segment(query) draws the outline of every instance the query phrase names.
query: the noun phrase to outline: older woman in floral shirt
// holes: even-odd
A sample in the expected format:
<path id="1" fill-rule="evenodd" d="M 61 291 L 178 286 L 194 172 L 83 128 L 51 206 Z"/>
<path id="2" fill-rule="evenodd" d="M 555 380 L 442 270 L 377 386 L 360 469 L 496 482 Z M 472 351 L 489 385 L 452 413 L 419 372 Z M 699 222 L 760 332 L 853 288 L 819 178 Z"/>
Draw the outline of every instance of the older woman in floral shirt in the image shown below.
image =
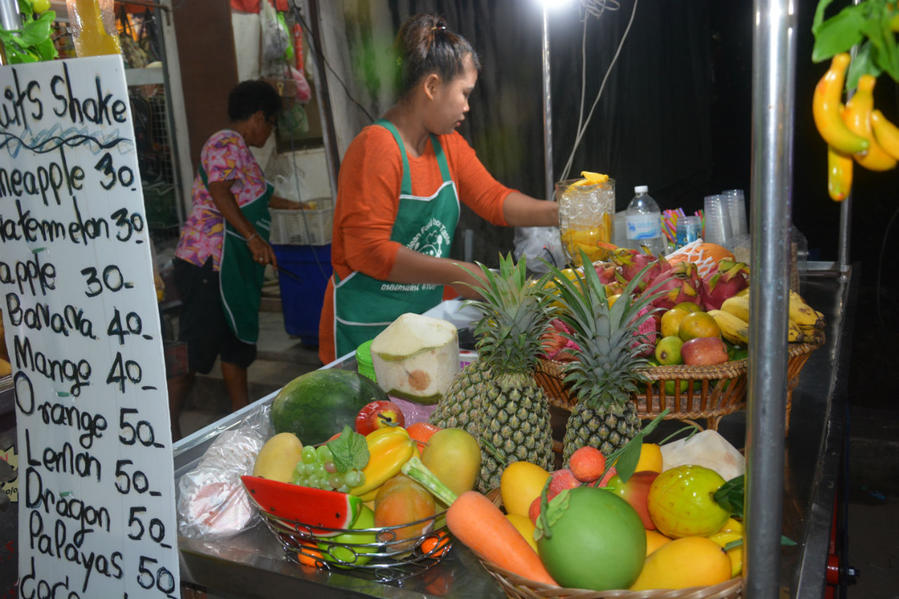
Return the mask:
<path id="1" fill-rule="evenodd" d="M 201 153 L 201 162 L 192 189 L 192 210 L 182 228 L 174 262 L 174 278 L 183 303 L 179 326 L 179 338 L 188 344 L 189 373 L 170 378 L 168 384 L 174 437 L 180 436 L 178 421 L 183 398 L 190 389 L 196 372 L 208 373 L 220 356 L 223 377 L 234 410 L 248 403 L 247 368 L 255 359 L 258 330 L 258 311 L 263 269 L 266 264 L 276 265 L 275 255 L 267 241 L 270 222 L 268 208 L 300 208 L 299 203 L 275 197 L 249 147 L 262 147 L 272 132 L 281 104 L 279 96 L 272 86 L 262 81 L 244 81 L 230 92 L 228 102 L 229 126 L 213 134 L 205 143 Z"/>

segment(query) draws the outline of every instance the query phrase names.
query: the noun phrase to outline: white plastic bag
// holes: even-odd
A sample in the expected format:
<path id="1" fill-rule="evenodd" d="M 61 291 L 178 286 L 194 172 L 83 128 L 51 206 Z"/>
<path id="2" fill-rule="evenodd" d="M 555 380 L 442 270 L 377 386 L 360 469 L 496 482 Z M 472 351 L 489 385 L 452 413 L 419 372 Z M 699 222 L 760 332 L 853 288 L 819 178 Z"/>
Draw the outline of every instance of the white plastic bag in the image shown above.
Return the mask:
<path id="1" fill-rule="evenodd" d="M 262 43 L 262 62 L 283 61 L 283 56 L 286 49 L 291 42 L 289 37 L 279 23 L 277 13 L 274 7 L 269 0 L 264 0 L 261 2 L 260 19 Z"/>
<path id="2" fill-rule="evenodd" d="M 522 256 L 526 258 L 528 270 L 537 273 L 543 273 L 548 271 L 548 266 L 542 261 L 544 260 L 559 268 L 563 268 L 567 261 L 564 251 L 561 244 L 560 233 L 558 227 L 517 227 L 515 231 L 514 244 L 514 255 L 519 262 Z"/>
<path id="3" fill-rule="evenodd" d="M 180 534 L 190 538 L 227 537 L 238 533 L 254 525 L 260 519 L 240 479 L 241 475 L 251 474 L 256 457 L 264 442 L 272 435 L 268 406 L 250 417 L 238 429 L 223 432 L 206 451 L 195 468 L 181 477 L 178 483 L 177 517 Z"/>

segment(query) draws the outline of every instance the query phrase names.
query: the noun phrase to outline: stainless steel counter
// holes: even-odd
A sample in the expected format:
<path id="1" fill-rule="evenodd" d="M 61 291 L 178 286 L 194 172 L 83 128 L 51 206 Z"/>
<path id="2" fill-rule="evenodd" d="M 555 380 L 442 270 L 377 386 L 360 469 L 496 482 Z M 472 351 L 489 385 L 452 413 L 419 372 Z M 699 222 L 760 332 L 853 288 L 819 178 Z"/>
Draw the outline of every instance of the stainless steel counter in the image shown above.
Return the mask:
<path id="1" fill-rule="evenodd" d="M 782 589 L 791 597 L 822 597 L 835 493 L 842 453 L 853 304 L 850 283 L 829 272 L 818 273 L 803 280 L 803 296 L 817 309 L 825 313 L 828 324 L 826 344 L 814 352 L 801 373 L 798 388 L 793 392 L 790 431 L 785 443 L 784 534 L 799 542 L 799 546 L 783 548 L 780 577 Z M 297 567 L 284 559 L 281 546 L 264 525 L 260 525 L 231 538 L 207 542 L 179 537 L 183 581 L 204 587 L 221 597 L 280 597 L 284 595 L 322 597 L 503 597 L 501 589 L 466 548 L 457 543 L 448 557 L 431 571 L 395 584 L 383 584 L 342 572 L 326 573 Z M 221 433 L 235 427 L 251 413 L 272 402 L 272 394 L 176 443 L 174 451 L 176 481 L 194 466 L 206 448 Z M 721 432 L 731 439 L 741 438 L 745 420 L 738 414 L 722 421 Z M 336 367 L 354 368 L 353 360 L 347 360 Z"/>

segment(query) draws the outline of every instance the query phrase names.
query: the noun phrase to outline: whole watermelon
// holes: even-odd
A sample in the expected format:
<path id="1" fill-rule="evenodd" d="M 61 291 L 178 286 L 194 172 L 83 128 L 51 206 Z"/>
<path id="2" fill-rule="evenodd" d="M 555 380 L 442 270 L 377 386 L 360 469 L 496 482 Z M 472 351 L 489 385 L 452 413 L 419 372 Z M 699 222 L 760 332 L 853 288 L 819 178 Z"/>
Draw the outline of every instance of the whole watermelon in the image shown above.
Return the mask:
<path id="1" fill-rule="evenodd" d="M 276 433 L 293 432 L 306 445 L 322 443 L 348 425 L 353 428 L 357 412 L 369 402 L 388 399 L 386 393 L 371 380 L 352 371 L 331 368 L 312 371 L 298 377 L 283 387 L 273 401 L 271 409 L 272 422 Z"/>

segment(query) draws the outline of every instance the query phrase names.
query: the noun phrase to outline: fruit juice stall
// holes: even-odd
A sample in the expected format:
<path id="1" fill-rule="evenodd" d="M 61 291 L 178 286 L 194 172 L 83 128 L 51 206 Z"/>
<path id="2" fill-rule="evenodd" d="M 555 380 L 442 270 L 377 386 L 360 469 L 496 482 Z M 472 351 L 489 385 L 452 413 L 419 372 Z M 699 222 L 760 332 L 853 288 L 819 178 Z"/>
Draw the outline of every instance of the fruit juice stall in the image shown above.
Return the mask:
<path id="1" fill-rule="evenodd" d="M 753 86 L 752 253 L 754 287 L 775 290 L 763 298 L 745 302 L 754 316 L 752 329 L 743 333 L 750 348 L 741 376 L 715 388 L 720 375 L 705 377 L 700 396 L 726 396 L 742 386 L 743 398 L 723 414 L 699 414 L 685 419 L 708 417 L 708 425 L 747 454 L 745 574 L 692 592 L 692 597 L 782 596 L 819 597 L 839 579 L 839 544 L 832 541 L 836 530 L 835 497 L 843 470 L 847 368 L 857 284 L 846 261 L 846 234 L 841 226 L 839 263 L 811 263 L 801 280 L 802 297 L 826 322 L 813 352 L 806 352 L 795 369 L 785 339 L 790 331 L 783 304 L 788 301 L 787 270 L 789 251 L 782 241 L 789 233 L 789 152 L 793 115 L 791 21 L 784 2 L 757 2 L 754 63 L 757 76 Z M 358 545 L 397 544 L 388 556 L 398 564 L 395 569 L 350 548 L 352 568 L 341 567 L 340 552 L 349 546 L 322 533 L 315 543 L 287 522 L 297 506 L 309 501 L 332 508 L 313 524 L 345 533 L 355 502 L 335 503 L 315 489 L 296 494 L 292 503 L 279 503 L 269 484 L 253 479 L 244 480 L 260 507 L 267 506 L 266 525 L 243 527 L 258 515 L 248 511 L 235 520 L 216 522 L 214 513 L 203 524 L 203 494 L 228 493 L 233 490 L 200 485 L 189 479 L 218 448 L 223 458 L 244 459 L 245 469 L 255 466 L 240 443 L 228 453 L 229 437 L 279 418 L 282 389 L 174 444 L 176 487 L 195 491 L 183 510 L 197 509 L 191 525 L 233 528 L 227 535 L 182 534 L 179 538 L 182 580 L 220 596 L 278 596 L 293 592 L 312 596 L 445 597 L 557 596 L 560 591 L 540 585 L 542 566 L 531 562 L 524 578 L 482 560 L 487 550 L 451 525 L 455 536 L 448 552 L 439 533 L 428 546 L 430 527 L 417 537 L 355 540 Z M 295 452 L 288 478 L 299 476 L 311 486 L 339 489 L 358 481 L 316 473 L 317 461 L 334 468 L 338 446 L 323 455 L 307 446 L 268 450 Z M 651 401 L 639 409 L 642 415 L 663 415 L 665 406 L 676 412 L 694 392 L 682 392 L 677 375 L 670 375 L 660 385 L 673 381 L 673 391 L 660 391 L 654 404 L 651 390 L 635 392 Z M 570 287 L 560 271 L 554 279 L 564 302 L 590 301 L 588 289 L 598 277 L 583 275 Z M 473 316 L 450 301 L 429 313 L 458 325 L 463 337 L 474 325 Z M 351 354 L 324 367 L 321 372 L 354 372 L 363 365 Z M 501 488 L 495 457 L 482 459 L 481 476 L 490 469 L 494 477 L 488 488 Z M 655 591 L 612 591 L 579 596 L 653 597 Z M 498 280 L 515 280 L 513 264 L 500 264 Z M 337 471 L 347 478 L 366 465 L 362 463 Z M 444 523 L 439 515 L 421 520 L 438 528 Z M 452 426 L 460 415 L 439 415 Z M 658 399 L 675 397 L 669 406 L 658 405 Z M 796 542 L 779 548 L 782 536 Z M 480 557 L 466 545 L 481 547 Z M 472 506 L 487 517 L 488 508 Z M 619 454 L 622 471 L 626 453 Z M 496 504 L 497 493 L 487 495 Z"/>

